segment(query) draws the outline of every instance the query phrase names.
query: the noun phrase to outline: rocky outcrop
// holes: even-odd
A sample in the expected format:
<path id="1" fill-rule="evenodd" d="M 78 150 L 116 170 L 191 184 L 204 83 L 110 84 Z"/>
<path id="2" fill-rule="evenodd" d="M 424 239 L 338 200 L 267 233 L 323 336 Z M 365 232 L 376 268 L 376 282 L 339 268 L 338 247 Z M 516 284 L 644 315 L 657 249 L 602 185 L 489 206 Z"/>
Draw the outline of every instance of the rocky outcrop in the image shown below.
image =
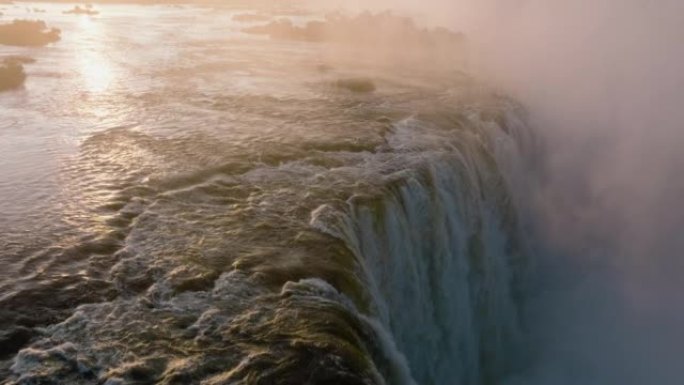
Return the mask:
<path id="1" fill-rule="evenodd" d="M 73 8 L 62 13 L 66 14 L 89 15 L 98 15 L 99 11 L 95 10 L 91 4 L 86 4 L 83 8 L 77 5 Z"/>
<path id="2" fill-rule="evenodd" d="M 26 75 L 23 68 L 23 65 L 18 61 L 7 59 L 0 64 L 0 92 L 18 88 L 22 86 L 26 78 Z"/>
<path id="3" fill-rule="evenodd" d="M 0 24 L 0 45 L 25 46 L 44 46 L 60 40 L 61 30 L 54 28 L 48 28 L 44 21 L 36 20 L 15 20 L 10 23 Z"/>

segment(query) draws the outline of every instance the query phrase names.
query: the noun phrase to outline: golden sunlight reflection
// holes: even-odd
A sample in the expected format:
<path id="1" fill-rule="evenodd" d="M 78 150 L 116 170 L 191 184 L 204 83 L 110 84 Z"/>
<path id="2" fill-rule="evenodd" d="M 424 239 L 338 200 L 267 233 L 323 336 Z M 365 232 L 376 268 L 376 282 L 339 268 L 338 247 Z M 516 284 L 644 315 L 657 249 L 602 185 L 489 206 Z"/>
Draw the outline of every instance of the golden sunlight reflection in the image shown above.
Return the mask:
<path id="1" fill-rule="evenodd" d="M 112 83 L 114 76 L 109 58 L 102 52 L 103 46 L 101 42 L 105 38 L 100 24 L 89 16 L 81 16 L 78 23 L 83 43 L 77 52 L 78 58 L 78 68 L 83 81 L 83 86 L 86 91 L 96 93 L 100 93 L 106 91 Z"/>
<path id="2" fill-rule="evenodd" d="M 85 89 L 91 92 L 99 93 L 108 89 L 113 79 L 113 76 L 110 65 L 107 59 L 102 57 L 98 52 L 91 52 L 84 55 L 80 58 L 80 67 Z"/>

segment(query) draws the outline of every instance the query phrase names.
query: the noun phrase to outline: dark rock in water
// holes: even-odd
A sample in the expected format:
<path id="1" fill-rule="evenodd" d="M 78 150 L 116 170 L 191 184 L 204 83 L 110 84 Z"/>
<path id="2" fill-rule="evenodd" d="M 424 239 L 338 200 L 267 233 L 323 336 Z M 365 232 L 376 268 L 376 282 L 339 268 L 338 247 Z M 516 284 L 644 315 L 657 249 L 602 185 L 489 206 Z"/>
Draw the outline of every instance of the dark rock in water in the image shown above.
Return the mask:
<path id="1" fill-rule="evenodd" d="M 92 8 L 92 5 L 88 4 L 81 8 L 81 7 L 77 5 L 73 8 L 69 10 L 62 12 L 65 14 L 70 14 L 89 15 L 96 15 L 100 12 Z"/>
<path id="2" fill-rule="evenodd" d="M 256 22 L 267 21 L 271 19 L 271 17 L 267 15 L 261 14 L 257 14 L 248 13 L 244 14 L 238 14 L 233 16 L 231 20 L 238 22 Z"/>
<path id="3" fill-rule="evenodd" d="M 365 78 L 351 78 L 349 79 L 341 79 L 336 82 L 336 86 L 341 89 L 346 89 L 346 90 L 358 93 L 369 93 L 375 91 L 376 87 L 372 80 Z"/>
<path id="4" fill-rule="evenodd" d="M 11 60 L 6 60 L 0 67 L 0 92 L 17 88 L 22 86 L 26 78 L 26 75 L 24 71 L 23 66 L 21 63 Z"/>
<path id="5" fill-rule="evenodd" d="M 15 328 L 2 331 L 0 331 L 0 359 L 5 358 L 14 354 L 15 354 L 32 339 L 34 333 L 28 328 L 20 326 Z"/>
<path id="6" fill-rule="evenodd" d="M 0 24 L 0 44 L 4 45 L 23 46 L 43 46 L 60 40 L 60 30 L 55 28 L 48 28 L 44 21 L 37 20 L 33 21 L 29 20 L 15 20 L 7 24 Z"/>

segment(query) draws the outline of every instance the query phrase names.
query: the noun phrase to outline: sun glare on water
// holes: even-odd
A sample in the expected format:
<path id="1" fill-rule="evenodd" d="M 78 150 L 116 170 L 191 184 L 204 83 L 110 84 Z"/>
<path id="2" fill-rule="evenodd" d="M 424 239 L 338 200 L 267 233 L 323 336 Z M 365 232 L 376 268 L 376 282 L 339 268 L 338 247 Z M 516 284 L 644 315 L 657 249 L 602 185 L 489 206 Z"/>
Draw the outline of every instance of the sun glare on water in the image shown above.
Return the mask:
<path id="1" fill-rule="evenodd" d="M 102 28 L 97 20 L 93 20 L 90 16 L 80 16 L 78 24 L 83 42 L 81 49 L 77 52 L 78 56 L 78 67 L 83 82 L 83 86 L 86 91 L 94 93 L 101 93 L 109 89 L 114 79 L 114 74 L 112 70 L 111 60 L 106 53 L 102 51 L 101 39 L 104 38 Z"/>

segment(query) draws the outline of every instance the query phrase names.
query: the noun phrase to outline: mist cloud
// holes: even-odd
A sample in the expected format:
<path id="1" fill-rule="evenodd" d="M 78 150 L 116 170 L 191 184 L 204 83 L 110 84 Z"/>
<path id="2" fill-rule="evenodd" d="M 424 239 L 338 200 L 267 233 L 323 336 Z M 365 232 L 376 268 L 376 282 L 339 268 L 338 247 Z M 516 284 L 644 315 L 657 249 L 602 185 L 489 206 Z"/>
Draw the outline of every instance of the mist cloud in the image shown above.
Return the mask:
<path id="1" fill-rule="evenodd" d="M 546 174 L 537 195 L 540 227 L 551 251 L 544 262 L 548 283 L 555 282 L 550 291 L 540 294 L 529 318 L 540 348 L 538 364 L 516 383 L 565 384 L 680 384 L 682 375 L 677 359 L 684 351 L 680 329 L 684 308 L 677 294 L 684 288 L 681 250 L 684 245 L 683 171 L 684 70 L 684 3 L 673 1 L 577 1 L 571 2 L 531 0 L 508 3 L 497 10 L 497 2 L 489 3 L 491 14 L 476 13 L 481 24 L 473 26 L 474 51 L 471 70 L 480 74 L 482 78 L 516 96 L 530 108 L 537 131 L 546 143 Z"/>
<path id="2" fill-rule="evenodd" d="M 438 24 L 465 31 L 470 37 L 469 71 L 493 87 L 501 89 L 526 105 L 545 147 L 544 171 L 539 183 L 527 192 L 537 207 L 536 218 L 546 247 L 539 273 L 544 279 L 530 309 L 531 347 L 537 363 L 512 380 L 510 384 L 681 384 L 680 357 L 684 355 L 684 338 L 679 330 L 684 320 L 684 305 L 679 297 L 684 288 L 684 204 L 684 74 L 684 2 L 673 0 L 575 0 L 500 0 L 405 1 L 347 2 L 347 6 L 389 8 L 414 14 L 425 24 Z"/>

